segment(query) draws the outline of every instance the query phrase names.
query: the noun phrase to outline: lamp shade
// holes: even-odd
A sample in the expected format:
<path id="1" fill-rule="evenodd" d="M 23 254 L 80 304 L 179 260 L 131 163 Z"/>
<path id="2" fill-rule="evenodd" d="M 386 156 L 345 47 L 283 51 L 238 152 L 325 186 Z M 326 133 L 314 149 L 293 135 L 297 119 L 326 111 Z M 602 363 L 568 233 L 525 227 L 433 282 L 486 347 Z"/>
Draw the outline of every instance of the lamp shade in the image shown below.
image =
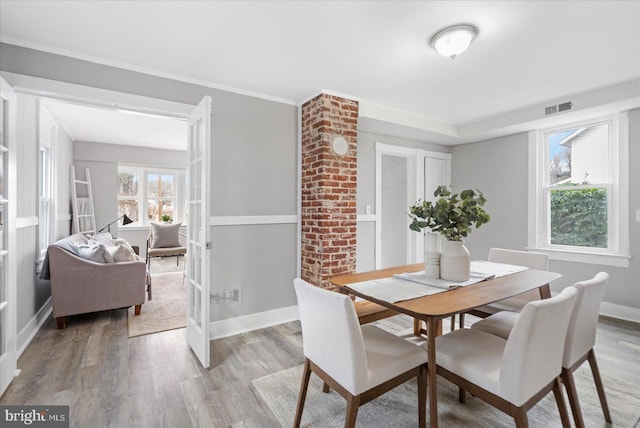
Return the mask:
<path id="1" fill-rule="evenodd" d="M 135 222 L 131 219 L 125 214 L 122 217 L 123 221 L 123 225 L 127 225 L 132 223 Z"/>
<path id="2" fill-rule="evenodd" d="M 429 40 L 429 45 L 442 55 L 453 59 L 458 55 L 466 50 L 478 34 L 478 28 L 472 25 L 462 24 L 445 28 L 435 33 Z"/>

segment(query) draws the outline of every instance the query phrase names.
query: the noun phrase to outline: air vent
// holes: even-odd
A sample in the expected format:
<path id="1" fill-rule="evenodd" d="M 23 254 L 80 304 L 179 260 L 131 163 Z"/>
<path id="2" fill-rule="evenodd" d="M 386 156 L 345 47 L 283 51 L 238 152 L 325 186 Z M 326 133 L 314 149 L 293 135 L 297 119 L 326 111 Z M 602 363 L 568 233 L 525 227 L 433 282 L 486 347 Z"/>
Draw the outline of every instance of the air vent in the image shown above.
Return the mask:
<path id="1" fill-rule="evenodd" d="M 562 112 L 572 110 L 573 106 L 572 102 L 568 101 L 570 102 L 566 102 L 559 104 L 546 107 L 545 108 L 545 115 L 548 115 Z"/>
<path id="2" fill-rule="evenodd" d="M 571 110 L 573 109 L 573 106 L 572 102 L 567 102 L 559 104 L 558 105 L 558 112 L 561 112 Z"/>

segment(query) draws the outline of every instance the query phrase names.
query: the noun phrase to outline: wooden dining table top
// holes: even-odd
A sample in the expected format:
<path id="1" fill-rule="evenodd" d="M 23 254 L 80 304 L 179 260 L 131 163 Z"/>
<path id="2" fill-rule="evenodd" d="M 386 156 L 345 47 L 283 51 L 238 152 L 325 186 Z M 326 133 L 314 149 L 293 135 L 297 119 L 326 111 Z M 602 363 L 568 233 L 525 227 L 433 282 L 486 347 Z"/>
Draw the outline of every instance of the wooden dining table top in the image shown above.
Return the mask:
<path id="1" fill-rule="evenodd" d="M 369 296 L 350 287 L 349 284 L 366 281 L 391 277 L 395 274 L 420 272 L 425 269 L 423 263 L 413 264 L 382 269 L 367 272 L 342 275 L 330 278 L 330 282 L 339 288 L 341 292 L 346 292 L 417 318 L 433 317 L 442 318 L 524 293 L 537 288 L 541 289 L 541 297 L 545 298 L 550 296 L 549 283 L 561 277 L 559 273 L 530 269 L 496 278 L 488 279 L 477 283 L 429 295 L 393 303 Z"/>

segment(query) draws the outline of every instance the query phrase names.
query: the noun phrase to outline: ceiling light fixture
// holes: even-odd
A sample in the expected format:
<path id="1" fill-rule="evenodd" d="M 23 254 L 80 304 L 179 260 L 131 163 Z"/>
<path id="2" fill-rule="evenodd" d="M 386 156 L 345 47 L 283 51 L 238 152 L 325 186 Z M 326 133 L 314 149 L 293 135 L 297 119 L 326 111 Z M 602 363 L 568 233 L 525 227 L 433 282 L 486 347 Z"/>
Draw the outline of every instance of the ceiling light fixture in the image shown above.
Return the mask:
<path id="1" fill-rule="evenodd" d="M 443 28 L 431 36 L 428 44 L 443 56 L 453 59 L 458 55 L 466 50 L 478 34 L 478 28 L 469 24 L 462 24 Z"/>

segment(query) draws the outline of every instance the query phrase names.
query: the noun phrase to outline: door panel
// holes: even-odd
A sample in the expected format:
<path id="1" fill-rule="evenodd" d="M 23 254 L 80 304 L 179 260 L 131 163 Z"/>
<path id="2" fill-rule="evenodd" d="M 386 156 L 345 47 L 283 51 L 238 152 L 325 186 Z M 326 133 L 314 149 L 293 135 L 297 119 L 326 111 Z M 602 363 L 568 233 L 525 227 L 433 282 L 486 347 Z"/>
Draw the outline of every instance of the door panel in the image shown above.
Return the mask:
<path id="1" fill-rule="evenodd" d="M 16 248 L 16 204 L 17 198 L 16 189 L 16 130 L 17 118 L 16 97 L 14 92 L 4 79 L 0 78 L 0 397 L 12 380 L 17 368 L 16 285 L 16 264 L 15 260 Z"/>
<path id="2" fill-rule="evenodd" d="M 188 159 L 189 163 L 188 172 L 189 190 L 188 194 L 187 269 L 187 342 L 204 368 L 208 368 L 210 364 L 210 337 L 209 333 L 210 313 L 209 252 L 210 231 L 206 221 L 209 217 L 210 197 L 210 153 L 209 148 L 211 132 L 211 98 L 206 96 L 190 114 L 188 120 Z"/>

